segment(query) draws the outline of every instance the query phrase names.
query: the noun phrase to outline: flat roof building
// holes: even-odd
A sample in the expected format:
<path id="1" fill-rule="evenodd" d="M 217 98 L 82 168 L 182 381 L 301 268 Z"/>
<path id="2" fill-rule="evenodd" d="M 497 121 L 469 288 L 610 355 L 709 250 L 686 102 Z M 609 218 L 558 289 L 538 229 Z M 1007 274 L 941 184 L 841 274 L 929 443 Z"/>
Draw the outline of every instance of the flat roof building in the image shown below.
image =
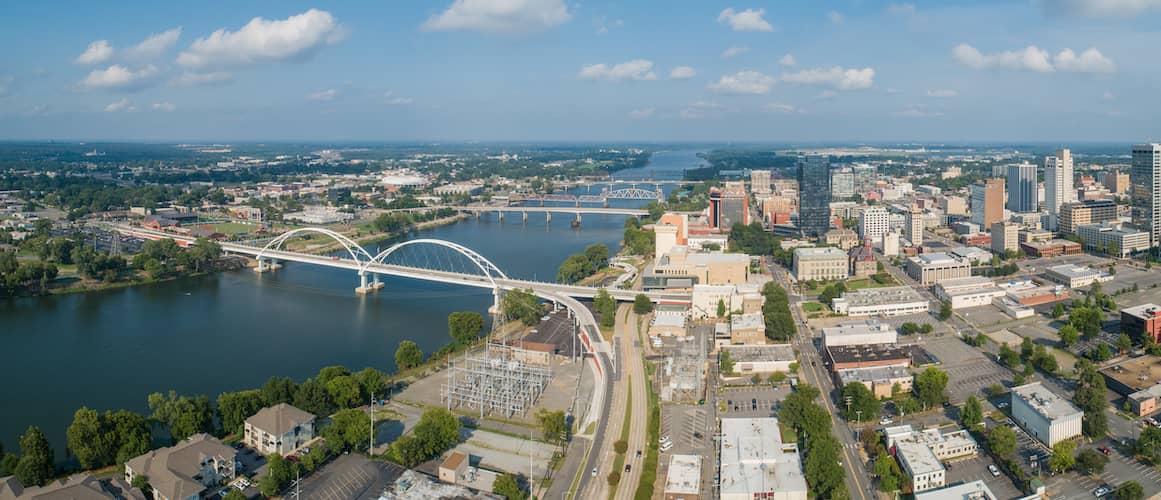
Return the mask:
<path id="1" fill-rule="evenodd" d="M 807 500 L 807 488 L 796 444 L 782 442 L 777 418 L 722 418 L 721 422 L 719 499 L 724 500 L 751 500 L 758 498 L 781 500 Z"/>
<path id="2" fill-rule="evenodd" d="M 925 312 L 929 311 L 930 303 L 909 286 L 900 286 L 849 291 L 843 293 L 842 297 L 836 298 L 832 301 L 832 306 L 835 312 L 853 317 L 866 316 L 890 316 Z"/>
<path id="3" fill-rule="evenodd" d="M 781 372 L 790 373 L 790 364 L 797 362 L 793 347 L 789 344 L 769 344 L 767 345 L 734 345 L 722 346 L 722 350 L 728 352 L 736 373 L 744 374 Z"/>
<path id="4" fill-rule="evenodd" d="M 1141 342 L 1147 334 L 1156 342 L 1161 336 L 1161 306 L 1151 303 L 1147 303 L 1127 308 L 1121 309 L 1121 331 L 1129 335 L 1137 342 Z"/>
<path id="5" fill-rule="evenodd" d="M 968 482 L 939 489 L 918 493 L 914 496 L 915 500 L 998 500 L 994 493 L 990 490 L 984 482 L 979 480 Z"/>
<path id="6" fill-rule="evenodd" d="M 934 284 L 942 280 L 946 279 L 967 277 L 971 275 L 971 263 L 947 253 L 937 252 L 922 254 L 909 258 L 905 264 L 905 269 L 909 276 L 925 286 Z"/>
<path id="7" fill-rule="evenodd" d="M 1120 258 L 1125 258 L 1134 254 L 1146 251 L 1150 248 L 1149 243 L 1149 236 L 1146 232 L 1133 229 L 1128 229 L 1118 222 L 1105 222 L 1100 224 L 1090 224 L 1077 226 L 1076 234 L 1083 240 L 1086 248 Z"/>
<path id="8" fill-rule="evenodd" d="M 913 386 L 913 375 L 909 369 L 899 366 L 883 366 L 879 367 L 859 368 L 839 370 L 835 372 L 836 385 L 841 388 L 852 382 L 857 382 L 861 383 L 870 390 L 875 397 L 879 399 L 892 397 L 894 386 L 898 385 L 901 391 L 909 393 Z"/>
<path id="9" fill-rule="evenodd" d="M 1030 384 L 1014 387 L 1011 391 L 1011 407 L 1014 420 L 1031 435 L 1050 447 L 1061 441 L 1072 438 L 1081 434 L 1083 412 L 1067 400 L 1049 391 L 1039 381 Z"/>
<path id="10" fill-rule="evenodd" d="M 670 463 L 668 468 L 664 491 L 664 500 L 697 500 L 701 498 L 700 494 L 702 463 L 702 457 L 698 455 L 682 455 L 676 454 L 671 456 Z"/>
<path id="11" fill-rule="evenodd" d="M 731 343 L 737 345 L 758 345 L 765 344 L 766 340 L 765 333 L 765 323 L 763 315 L 761 312 L 744 314 L 737 314 L 730 317 L 730 327 Z"/>
<path id="12" fill-rule="evenodd" d="M 954 458 L 973 455 L 978 452 L 978 445 L 966 430 L 960 430 L 944 434 L 937 429 L 929 429 L 915 432 L 909 424 L 884 429 L 888 447 L 894 449 L 903 469 L 912 480 L 913 491 L 920 492 L 943 487 L 946 483 L 946 470 L 941 462 Z"/>
<path id="13" fill-rule="evenodd" d="M 994 299 L 1003 297 L 1007 294 L 1004 289 L 997 287 L 992 280 L 982 277 L 964 277 L 945 280 L 936 285 L 934 290 L 937 297 L 951 304 L 952 309 L 957 309 L 988 305 L 992 303 Z"/>
<path id="14" fill-rule="evenodd" d="M 910 348 L 895 346 L 881 346 L 849 346 L 829 347 L 825 349 L 827 358 L 831 365 L 831 369 L 835 371 L 860 368 L 865 368 L 891 366 L 897 366 L 906 367 L 911 365 L 912 361 Z"/>
<path id="15" fill-rule="evenodd" d="M 794 270 L 796 279 L 800 281 L 817 280 L 845 280 L 849 274 L 848 255 L 842 249 L 831 247 L 821 247 L 819 248 L 798 248 L 794 250 L 793 259 Z"/>
<path id="16" fill-rule="evenodd" d="M 1106 282 L 1114 280 L 1114 276 L 1106 272 L 1070 264 L 1049 267 L 1045 273 L 1045 277 L 1052 281 L 1071 288 L 1075 288 L 1087 286 L 1095 282 Z"/>
<path id="17" fill-rule="evenodd" d="M 893 327 L 874 318 L 860 321 L 844 322 L 832 327 L 826 327 L 822 329 L 823 344 L 827 347 L 857 345 L 892 344 L 897 343 L 897 330 Z"/>

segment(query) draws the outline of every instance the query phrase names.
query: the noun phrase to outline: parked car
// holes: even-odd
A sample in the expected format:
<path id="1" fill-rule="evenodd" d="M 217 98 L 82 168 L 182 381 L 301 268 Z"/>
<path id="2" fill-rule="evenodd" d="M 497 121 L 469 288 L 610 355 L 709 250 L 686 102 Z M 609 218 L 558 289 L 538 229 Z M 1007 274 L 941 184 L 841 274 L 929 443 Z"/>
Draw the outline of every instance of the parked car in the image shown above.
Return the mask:
<path id="1" fill-rule="evenodd" d="M 893 420 L 889 417 L 884 416 L 880 419 L 879 424 L 882 425 L 888 425 L 893 423 Z"/>
<path id="2" fill-rule="evenodd" d="M 1102 498 L 1110 493 L 1110 487 L 1102 485 L 1094 490 L 1093 493 L 1096 498 Z"/>
<path id="3" fill-rule="evenodd" d="M 1107 456 L 1111 455 L 1111 450 L 1107 447 L 1102 446 L 1097 449 L 1102 453 Z"/>
<path id="4" fill-rule="evenodd" d="M 1002 402 L 998 402 L 996 405 L 997 408 L 1006 408 L 1009 404 L 1009 403 L 1005 401 L 1000 401 Z"/>
<path id="5" fill-rule="evenodd" d="M 987 468 L 990 473 L 991 473 L 993 477 L 999 477 L 1001 474 L 998 468 L 993 464 L 989 464 Z"/>

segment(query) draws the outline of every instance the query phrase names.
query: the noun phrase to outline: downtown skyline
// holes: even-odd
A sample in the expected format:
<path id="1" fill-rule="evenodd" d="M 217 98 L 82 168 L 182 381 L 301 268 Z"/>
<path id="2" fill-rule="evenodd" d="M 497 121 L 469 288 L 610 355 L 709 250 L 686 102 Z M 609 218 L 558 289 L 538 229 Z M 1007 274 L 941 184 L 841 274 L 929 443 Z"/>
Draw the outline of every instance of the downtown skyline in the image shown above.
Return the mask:
<path id="1" fill-rule="evenodd" d="M 0 43 L 13 50 L 0 68 L 0 137 L 12 140 L 44 140 L 595 141 L 758 141 L 767 142 L 888 141 L 1084 141 L 1139 142 L 1157 138 L 1157 104 L 1150 98 L 1161 74 L 1144 61 L 1161 39 L 1145 22 L 1161 5 L 1151 0 L 1052 0 L 976 3 L 968 7 L 944 2 L 891 3 L 866 1 L 782 4 L 767 2 L 683 2 L 658 10 L 656 5 L 548 0 L 442 0 L 438 2 L 356 2 L 332 6 L 307 2 L 175 5 L 128 2 L 112 6 L 77 4 L 65 8 L 40 4 L 10 4 Z"/>

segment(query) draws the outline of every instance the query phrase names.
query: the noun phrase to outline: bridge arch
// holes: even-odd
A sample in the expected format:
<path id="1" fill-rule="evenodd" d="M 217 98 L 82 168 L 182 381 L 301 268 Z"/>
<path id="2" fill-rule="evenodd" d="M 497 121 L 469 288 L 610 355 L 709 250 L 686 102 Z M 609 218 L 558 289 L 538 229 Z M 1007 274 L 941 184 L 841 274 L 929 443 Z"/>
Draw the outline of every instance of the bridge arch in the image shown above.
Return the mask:
<path id="1" fill-rule="evenodd" d="M 432 245 L 444 247 L 455 251 L 468 259 L 480 269 L 492 284 L 494 290 L 499 290 L 496 279 L 508 279 L 507 275 L 497 266 L 482 255 L 472 249 L 456 243 L 440 239 L 420 238 L 397 243 L 380 252 L 363 265 L 363 273 L 372 264 L 381 264 L 385 262 L 386 258 L 398 250 L 412 245 Z"/>
<path id="2" fill-rule="evenodd" d="M 340 233 L 325 228 L 305 227 L 285 232 L 268 242 L 256 256 L 256 259 L 260 261 L 264 258 L 264 254 L 270 250 L 276 250 L 289 239 L 300 234 L 311 233 L 320 234 L 331 238 L 343 246 L 355 262 L 362 265 L 366 265 L 362 263 L 371 261 L 374 258 L 364 248 L 354 241 Z"/>

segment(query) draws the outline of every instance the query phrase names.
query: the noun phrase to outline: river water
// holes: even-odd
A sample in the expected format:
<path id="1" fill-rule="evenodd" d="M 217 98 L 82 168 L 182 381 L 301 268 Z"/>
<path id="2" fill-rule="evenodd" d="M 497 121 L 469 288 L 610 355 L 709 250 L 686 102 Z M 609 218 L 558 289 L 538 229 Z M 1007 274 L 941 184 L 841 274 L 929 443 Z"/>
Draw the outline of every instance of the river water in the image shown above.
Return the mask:
<path id="1" fill-rule="evenodd" d="M 469 310 L 485 313 L 493 298 L 488 290 L 387 277 L 384 291 L 363 297 L 352 293 L 358 277 L 350 271 L 292 263 L 273 273 L 261 275 L 245 270 L 124 289 L 71 295 L 0 301 L 0 373 L 5 381 L 0 414 L 0 440 L 5 450 L 16 451 L 19 436 L 30 425 L 41 426 L 53 443 L 59 460 L 64 457 L 64 434 L 75 410 L 82 406 L 103 410 L 127 409 L 147 413 L 146 394 L 174 390 L 182 394 L 216 397 L 217 393 L 259 387 L 270 375 L 289 376 L 301 381 L 328 365 L 344 365 L 356 370 L 369 366 L 388 372 L 394 371 L 394 352 L 401 340 L 415 340 L 427 354 L 450 341 L 445 320 L 450 312 Z M 551 281 L 563 259 L 593 243 L 606 243 L 615 253 L 621 239 L 625 217 L 586 215 L 580 228 L 570 228 L 571 217 L 557 213 L 549 225 L 542 214 L 532 213 L 526 223 L 515 213 L 502 222 L 493 214 L 415 233 L 408 237 L 437 238 L 459 243 L 481 253 L 512 277 Z M 649 167 L 618 172 L 617 179 L 680 179 L 682 170 L 699 166 L 697 151 L 656 152 Z M 614 201 L 612 206 L 639 206 L 644 202 Z"/>

